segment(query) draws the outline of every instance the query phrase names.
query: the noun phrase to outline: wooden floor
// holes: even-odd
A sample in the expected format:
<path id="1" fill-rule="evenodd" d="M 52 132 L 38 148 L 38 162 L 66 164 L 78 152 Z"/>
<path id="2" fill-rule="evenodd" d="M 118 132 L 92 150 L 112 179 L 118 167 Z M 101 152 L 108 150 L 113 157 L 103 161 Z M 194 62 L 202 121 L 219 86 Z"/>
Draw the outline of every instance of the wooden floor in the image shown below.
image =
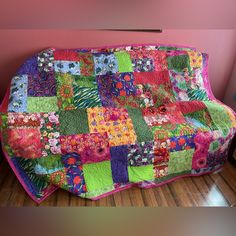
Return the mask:
<path id="1" fill-rule="evenodd" d="M 190 177 L 184 178 L 163 186 L 150 189 L 144 189 L 132 188 L 112 195 L 97 201 L 86 200 L 72 195 L 66 191 L 60 189 L 53 193 L 50 197 L 40 204 L 40 206 L 140 206 L 138 207 L 147 206 L 153 207 L 158 206 L 232 206 L 230 207 L 236 206 L 236 168 L 229 163 L 228 162 L 220 173 L 207 175 L 199 177 Z M 2 160 L 0 166 L 0 206 L 38 206 L 30 199 L 21 186 L 5 160 Z"/>

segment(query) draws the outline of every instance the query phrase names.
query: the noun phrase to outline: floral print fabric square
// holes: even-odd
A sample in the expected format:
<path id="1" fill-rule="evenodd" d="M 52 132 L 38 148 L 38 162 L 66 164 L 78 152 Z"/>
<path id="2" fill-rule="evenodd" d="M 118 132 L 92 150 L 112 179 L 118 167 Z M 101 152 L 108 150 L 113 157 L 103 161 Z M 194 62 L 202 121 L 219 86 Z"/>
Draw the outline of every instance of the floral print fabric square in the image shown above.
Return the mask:
<path id="1" fill-rule="evenodd" d="M 83 164 L 85 164 L 104 161 L 105 160 L 109 160 L 110 158 L 109 146 L 108 137 L 106 132 L 102 133 L 98 133 L 82 134 L 75 135 L 61 136 L 60 139 L 61 145 L 61 149 L 63 154 L 72 153 L 77 153 L 80 155 L 80 159 Z"/>
<path id="2" fill-rule="evenodd" d="M 37 158 L 42 157 L 42 146 L 40 138 L 40 133 L 39 128 L 21 128 L 19 129 L 8 129 L 7 132 L 8 142 L 13 152 L 16 157 L 33 158 Z"/>
<path id="3" fill-rule="evenodd" d="M 117 119 L 109 121 L 105 121 L 104 110 L 103 108 L 89 108 L 88 111 L 88 117 L 90 133 L 97 132 L 106 132 L 108 135 L 110 146 L 115 146 L 135 143 L 136 139 L 136 135 L 134 129 L 132 121 L 129 117 L 125 119 L 125 116 L 121 116 Z M 115 111 L 112 115 L 115 119 Z M 107 117 L 107 110 L 105 110 L 105 113 Z M 124 114 L 127 116 L 126 111 Z"/>
<path id="4" fill-rule="evenodd" d="M 129 145 L 128 148 L 128 164 L 131 166 L 135 166 L 148 165 L 153 163 L 154 153 L 153 147 L 154 143 L 155 142 L 152 141 L 148 142 L 142 142 L 138 144 Z"/>
<path id="5" fill-rule="evenodd" d="M 61 154 L 61 150 L 59 138 L 60 136 L 59 130 L 60 132 L 59 125 L 59 117 L 58 113 L 52 112 L 48 113 L 42 113 L 41 116 L 41 125 L 40 129 L 41 133 L 41 139 L 43 146 L 43 150 L 42 152 L 43 156 L 47 156 L 51 154 Z"/>

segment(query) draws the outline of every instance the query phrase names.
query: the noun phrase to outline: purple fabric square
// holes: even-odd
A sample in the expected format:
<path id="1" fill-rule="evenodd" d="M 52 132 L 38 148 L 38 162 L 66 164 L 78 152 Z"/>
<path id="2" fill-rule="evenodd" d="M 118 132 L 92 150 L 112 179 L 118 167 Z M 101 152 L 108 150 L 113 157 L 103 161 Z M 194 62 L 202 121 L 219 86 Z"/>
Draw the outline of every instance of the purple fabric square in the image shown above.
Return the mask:
<path id="1" fill-rule="evenodd" d="M 37 56 L 34 56 L 32 57 L 23 64 L 20 68 L 17 73 L 19 75 L 26 75 L 24 74 L 30 75 L 34 75 L 38 74 L 38 65 Z"/>
<path id="2" fill-rule="evenodd" d="M 105 75 L 99 75 L 101 76 L 96 76 L 96 78 L 98 86 L 98 90 L 102 105 L 102 106 L 107 107 L 115 107 L 115 105 L 112 99 L 112 81 L 111 76 Z"/>
<path id="3" fill-rule="evenodd" d="M 110 148 L 111 158 L 111 162 L 112 174 L 114 183 L 128 183 L 129 179 L 128 181 L 127 158 L 128 153 L 127 146 L 123 145 L 121 146 L 115 146 Z"/>
<path id="4" fill-rule="evenodd" d="M 37 97 L 43 97 L 56 96 L 56 82 L 54 77 L 54 73 L 42 73 L 41 71 L 40 75 L 30 75 L 28 78 L 28 96 Z"/>

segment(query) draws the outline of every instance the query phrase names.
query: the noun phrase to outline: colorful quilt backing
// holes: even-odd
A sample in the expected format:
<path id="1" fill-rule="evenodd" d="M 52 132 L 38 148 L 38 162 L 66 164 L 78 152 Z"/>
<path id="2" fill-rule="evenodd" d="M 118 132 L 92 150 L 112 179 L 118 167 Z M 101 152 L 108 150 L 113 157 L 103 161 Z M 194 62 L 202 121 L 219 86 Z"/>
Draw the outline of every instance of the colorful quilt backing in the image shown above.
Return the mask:
<path id="1" fill-rule="evenodd" d="M 96 199 L 133 186 L 145 188 L 157 186 L 183 176 L 204 174 L 220 169 L 226 161 L 228 149 L 236 130 L 235 114 L 230 108 L 216 100 L 211 91 L 208 78 L 208 55 L 192 48 L 164 45 L 135 45 L 88 49 L 59 50 L 51 48 L 38 53 L 26 61 L 12 79 L 10 87 L 1 106 L 1 134 L 3 150 L 10 165 L 28 194 L 39 203 L 59 187 L 85 198 Z"/>

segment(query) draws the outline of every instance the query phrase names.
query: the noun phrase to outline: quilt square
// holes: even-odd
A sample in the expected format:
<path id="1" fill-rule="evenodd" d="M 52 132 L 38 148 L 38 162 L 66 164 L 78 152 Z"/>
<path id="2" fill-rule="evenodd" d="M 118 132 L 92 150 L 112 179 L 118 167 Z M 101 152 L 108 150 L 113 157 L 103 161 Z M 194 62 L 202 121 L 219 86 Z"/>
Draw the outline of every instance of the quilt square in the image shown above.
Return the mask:
<path id="1" fill-rule="evenodd" d="M 39 127 L 40 125 L 40 113 L 13 113 L 9 112 L 7 116 L 7 120 L 8 126 L 9 128 L 20 127 Z"/>
<path id="2" fill-rule="evenodd" d="M 168 83 L 170 82 L 169 74 L 168 71 L 153 71 L 151 72 L 134 72 L 134 83 L 135 85 L 142 84 L 149 84 L 158 85 Z"/>
<path id="3" fill-rule="evenodd" d="M 54 58 L 54 49 L 50 49 L 52 48 L 45 50 L 39 53 L 38 54 L 38 70 L 41 74 L 41 72 L 47 72 L 45 73 L 52 72 L 53 72 L 54 68 L 53 66 Z"/>
<path id="4" fill-rule="evenodd" d="M 202 54 L 200 52 L 190 51 L 188 53 L 190 60 L 190 66 L 193 68 L 201 68 L 202 66 L 203 61 Z"/>
<path id="5" fill-rule="evenodd" d="M 82 193 L 86 193 L 87 191 L 87 189 L 85 183 L 83 168 L 83 166 L 79 166 L 75 167 L 72 167 L 66 168 L 66 175 L 68 187 L 69 191 L 76 194 L 76 195 L 80 195 Z"/>
<path id="6" fill-rule="evenodd" d="M 112 53 L 95 53 L 97 54 L 93 54 L 94 58 L 95 70 L 95 74 L 98 75 L 104 75 L 108 74 L 117 73 L 118 71 L 118 62 L 114 54 Z"/>
<path id="7" fill-rule="evenodd" d="M 28 96 L 33 97 L 47 97 L 56 96 L 56 82 L 53 73 L 45 73 L 45 72 L 38 75 L 29 75 L 28 78 Z"/>
<path id="8" fill-rule="evenodd" d="M 118 71 L 121 72 L 133 72 L 132 62 L 130 56 L 128 52 L 124 51 L 119 51 L 114 53 L 118 61 Z"/>
<path id="9" fill-rule="evenodd" d="M 170 139 L 164 139 L 160 140 L 156 139 L 154 142 L 154 158 L 153 162 L 154 166 L 158 166 L 164 164 L 166 164 L 169 160 L 170 141 Z"/>
<path id="10" fill-rule="evenodd" d="M 75 109 L 74 102 L 74 96 L 73 85 L 75 78 L 75 77 L 69 74 L 66 74 L 56 73 L 55 76 L 57 84 L 57 94 L 58 104 L 59 110 L 68 110 Z"/>
<path id="11" fill-rule="evenodd" d="M 186 150 L 174 152 L 170 152 L 170 159 L 168 165 L 168 172 L 169 174 L 173 174 L 180 173 L 186 171 L 191 171 L 192 167 L 192 160 L 194 152 L 194 149 L 188 149 L 190 150 Z"/>
<path id="12" fill-rule="evenodd" d="M 96 76 L 96 78 L 98 86 L 98 91 L 101 101 L 103 107 L 115 107 L 115 104 L 113 100 L 113 96 L 111 90 L 112 92 L 113 82 L 111 76 L 107 75 L 98 75 L 100 76 Z"/>
<path id="13" fill-rule="evenodd" d="M 11 148 L 13 152 L 16 157 L 29 158 L 37 158 L 42 157 L 42 146 L 40 138 L 40 133 L 39 128 L 21 128 L 19 129 L 8 129 L 7 132 L 7 136 L 9 145 Z"/>
<path id="14" fill-rule="evenodd" d="M 28 77 L 27 75 L 24 75 L 20 76 L 15 76 L 12 78 L 10 92 L 8 108 L 9 113 L 10 112 L 27 112 L 27 93 L 28 81 Z"/>
<path id="15" fill-rule="evenodd" d="M 183 72 L 187 70 L 187 71 L 191 71 L 190 64 L 189 56 L 187 55 L 176 55 L 174 56 L 168 56 L 167 60 L 168 62 L 168 69 L 170 70 L 174 70 L 176 72 Z"/>
<path id="16" fill-rule="evenodd" d="M 80 61 L 78 54 L 79 55 L 78 53 L 72 50 L 56 50 L 54 53 L 54 57 L 55 61 Z"/>
<path id="17" fill-rule="evenodd" d="M 149 58 L 144 58 L 142 59 L 133 59 L 132 61 L 132 65 L 135 73 L 136 72 L 147 72 L 154 71 L 154 69 L 153 60 Z"/>
<path id="18" fill-rule="evenodd" d="M 129 166 L 136 166 L 149 165 L 153 163 L 154 155 L 154 141 L 150 141 L 148 142 L 143 142 L 135 144 L 129 145 L 128 146 L 128 154 L 127 159 L 128 157 L 128 162 Z"/>
<path id="19" fill-rule="evenodd" d="M 82 76 L 93 76 L 95 74 L 94 71 L 95 70 L 94 67 L 94 62 L 92 53 L 86 53 L 80 52 L 78 53 L 79 55 L 80 67 L 80 71 Z"/>
<path id="20" fill-rule="evenodd" d="M 153 165 L 144 165 L 142 166 L 128 166 L 128 171 L 129 181 L 132 183 L 136 183 L 144 181 L 153 181 L 154 179 L 154 174 Z"/>
<path id="21" fill-rule="evenodd" d="M 128 113 L 132 121 L 135 132 L 137 136 L 137 141 L 140 142 L 152 141 L 153 139 L 153 135 L 151 130 L 150 130 L 143 117 L 142 112 L 140 108 L 135 108 L 129 107 L 128 109 L 127 107 Z"/>
<path id="22" fill-rule="evenodd" d="M 113 182 L 116 183 L 128 183 L 128 170 L 127 168 L 128 164 L 127 160 L 128 150 L 126 145 L 121 145 L 123 146 L 115 146 L 110 148 L 111 158 L 111 163 Z"/>
<path id="23" fill-rule="evenodd" d="M 55 96 L 51 97 L 28 97 L 27 100 L 27 111 L 30 112 L 53 112 L 58 111 L 57 97 Z"/>
<path id="24" fill-rule="evenodd" d="M 82 163 L 85 164 L 104 161 L 105 160 L 110 160 L 109 142 L 108 138 L 107 133 L 92 133 L 90 134 L 78 134 L 74 135 L 62 136 L 60 137 L 61 149 L 63 154 L 72 153 L 76 153 L 80 154 L 80 158 Z"/>
<path id="25" fill-rule="evenodd" d="M 112 94 L 117 97 L 118 96 L 125 96 L 136 95 L 136 89 L 134 85 L 134 77 L 132 73 L 120 73 L 112 76 Z"/>
<path id="26" fill-rule="evenodd" d="M 83 134 L 89 133 L 88 118 L 86 109 L 82 108 L 80 109 L 64 111 L 60 111 L 59 114 L 60 128 L 60 132 L 62 135 L 79 134 L 85 133 Z M 77 121 L 79 120 L 80 122 Z"/>
<path id="27" fill-rule="evenodd" d="M 77 61 L 54 61 L 54 68 L 55 72 L 61 73 L 65 73 L 73 75 L 80 75 L 80 63 Z"/>
<path id="28" fill-rule="evenodd" d="M 98 92 L 97 88 L 86 87 L 82 87 L 75 84 L 73 86 L 74 100 L 74 104 L 76 108 L 86 108 L 95 107 L 99 107 L 102 105 L 101 102 Z"/>
<path id="29" fill-rule="evenodd" d="M 123 118 L 126 118 L 121 116 L 122 119 L 117 120 L 113 121 L 106 121 L 105 119 L 104 110 L 106 114 L 106 119 L 108 118 L 107 115 L 106 109 L 102 108 L 90 108 L 87 110 L 88 112 L 89 128 L 91 133 L 96 132 L 105 132 L 108 134 L 110 146 L 116 146 L 135 143 L 136 139 L 136 135 L 134 130 L 132 120 L 129 118 L 125 119 Z M 115 116 L 112 117 L 115 118 Z M 111 118 L 110 116 L 109 119 Z"/>
<path id="30" fill-rule="evenodd" d="M 83 169 L 85 181 L 88 193 L 89 192 L 94 193 L 98 192 L 105 191 L 105 189 L 113 187 L 113 183 L 111 166 L 111 162 L 109 161 L 103 161 L 103 162 L 88 164 L 83 165 Z M 94 178 L 94 173 L 96 173 L 96 178 Z"/>
<path id="31" fill-rule="evenodd" d="M 170 152 L 180 151 L 182 150 L 195 149 L 195 141 L 194 143 L 195 134 L 191 135 L 187 135 L 175 137 L 170 138 Z"/>
<path id="32" fill-rule="evenodd" d="M 40 118 L 41 124 L 40 130 L 41 134 L 41 140 L 43 147 L 42 155 L 45 156 L 47 156 L 53 154 L 61 154 L 60 140 L 59 139 L 60 134 L 59 121 L 59 117 L 58 113 L 52 112 L 48 112 L 50 113 L 42 113 L 41 116 L 41 120 Z"/>

